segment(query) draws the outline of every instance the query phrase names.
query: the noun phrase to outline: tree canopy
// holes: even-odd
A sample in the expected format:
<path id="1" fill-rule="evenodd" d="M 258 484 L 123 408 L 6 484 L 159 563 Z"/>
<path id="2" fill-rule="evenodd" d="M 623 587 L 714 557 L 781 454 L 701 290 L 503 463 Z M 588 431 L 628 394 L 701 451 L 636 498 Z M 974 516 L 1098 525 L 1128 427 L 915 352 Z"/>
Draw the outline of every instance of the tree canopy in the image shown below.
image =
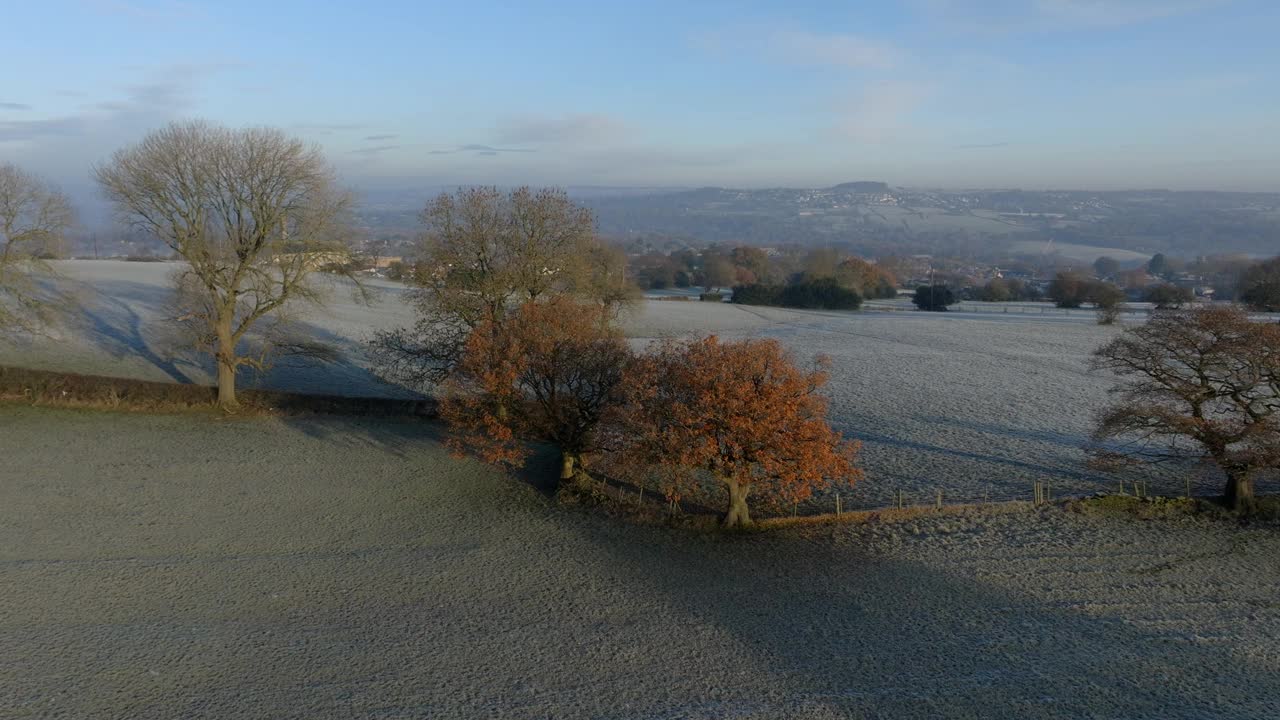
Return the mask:
<path id="1" fill-rule="evenodd" d="M 713 336 L 701 339 L 664 342 L 632 364 L 623 382 L 624 404 L 616 435 L 622 458 L 629 463 L 659 471 L 668 494 L 683 495 L 706 479 L 716 482 L 727 494 L 726 527 L 750 524 L 749 496 L 783 502 L 797 502 L 834 483 L 849 484 L 862 477 L 855 464 L 858 443 L 845 441 L 825 422 L 826 400 L 816 392 L 827 380 L 822 360 L 811 370 L 801 370 L 776 340 L 747 340 L 724 342 Z"/>
<path id="2" fill-rule="evenodd" d="M 10 163 L 0 164 L 0 339 L 13 332 L 37 332 L 49 316 L 48 310 L 51 300 L 34 279 L 34 274 L 47 273 L 48 269 L 41 258 L 55 250 L 75 220 L 69 198 L 43 180 Z"/>
<path id="3" fill-rule="evenodd" d="M 1093 368 L 1114 372 L 1122 382 L 1112 391 L 1116 402 L 1102 415 L 1094 433 L 1093 455 L 1106 462 L 1158 462 L 1199 457 L 1212 463 L 1226 476 L 1224 495 L 1230 505 L 1242 510 L 1253 502 L 1253 483 L 1257 472 L 1280 468 L 1280 325 L 1251 322 L 1241 309 L 1230 306 L 1208 306 L 1194 309 L 1156 311 L 1147 323 L 1132 328 L 1094 352 Z"/>
<path id="4" fill-rule="evenodd" d="M 598 241 L 590 211 L 571 200 L 563 190 L 554 188 L 534 189 L 523 187 L 507 192 L 491 187 L 477 187 L 441 195 L 428 203 L 420 217 L 425 230 L 417 248 L 416 288 L 411 297 L 417 316 L 414 326 L 375 333 L 369 350 L 378 375 L 427 390 L 443 381 L 461 360 L 470 333 L 480 325 L 501 326 L 510 310 L 525 303 L 559 294 L 599 303 L 612 313 L 635 296 L 625 275 L 622 255 Z"/>
<path id="5" fill-rule="evenodd" d="M 916 288 L 912 300 L 918 309 L 928 311 L 946 311 L 950 305 L 954 304 L 960 300 L 948 285 L 922 285 Z"/>
<path id="6" fill-rule="evenodd" d="M 599 423 L 618 398 L 618 387 L 631 354 L 620 333 L 610 325 L 608 311 L 598 303 L 584 303 L 562 294 L 541 302 L 530 299 L 501 323 L 486 321 L 469 333 L 460 362 L 445 383 L 441 413 L 455 434 L 454 450 L 474 450 L 487 462 L 519 467 L 528 455 L 524 440 L 555 444 L 562 454 L 561 481 L 572 479 L 582 464 L 583 455 L 594 449 Z"/>
<path id="7" fill-rule="evenodd" d="M 1280 312 L 1280 256 L 1252 266 L 1245 271 L 1240 282 L 1240 299 L 1254 309 L 1263 312 Z"/>
<path id="8" fill-rule="evenodd" d="M 177 277 L 179 318 L 189 326 L 194 345 L 216 357 L 220 406 L 235 407 L 236 370 L 244 364 L 261 368 L 275 349 L 292 348 L 305 352 L 317 351 L 312 342 L 288 340 L 276 332 L 285 324 L 263 327 L 261 321 L 271 318 L 281 321 L 290 302 L 321 302 L 324 290 L 312 278 L 320 266 L 346 263 L 349 249 L 346 219 L 351 197 L 337 188 L 335 174 L 319 149 L 269 127 L 234 130 L 198 121 L 173 124 L 151 133 L 137 144 L 120 150 L 94 172 L 98 183 L 128 225 L 163 242 L 187 263 Z M 240 345 L 251 329 L 261 330 L 261 344 L 254 355 L 242 354 Z"/>

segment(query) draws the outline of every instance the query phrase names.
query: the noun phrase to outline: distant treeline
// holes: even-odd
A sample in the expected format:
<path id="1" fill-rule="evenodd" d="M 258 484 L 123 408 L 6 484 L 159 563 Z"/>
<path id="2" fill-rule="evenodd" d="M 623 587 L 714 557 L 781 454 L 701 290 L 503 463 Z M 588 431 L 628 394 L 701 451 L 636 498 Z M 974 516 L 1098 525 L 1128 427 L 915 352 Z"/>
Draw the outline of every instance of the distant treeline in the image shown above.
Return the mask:
<path id="1" fill-rule="evenodd" d="M 770 306 L 804 309 L 820 309 L 849 310 L 858 309 L 862 303 L 862 298 L 858 293 L 843 286 L 834 278 L 805 279 L 788 285 L 753 284 L 737 286 L 733 289 L 732 302 L 740 304 Z"/>

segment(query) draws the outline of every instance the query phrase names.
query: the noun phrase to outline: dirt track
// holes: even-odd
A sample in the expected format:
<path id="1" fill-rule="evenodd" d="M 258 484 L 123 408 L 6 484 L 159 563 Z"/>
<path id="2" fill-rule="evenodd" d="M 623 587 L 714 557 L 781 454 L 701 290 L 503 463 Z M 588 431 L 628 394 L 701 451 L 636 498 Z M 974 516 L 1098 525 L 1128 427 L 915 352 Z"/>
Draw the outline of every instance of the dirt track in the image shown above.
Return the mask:
<path id="1" fill-rule="evenodd" d="M 227 421 L 0 407 L 0 717 L 136 718 L 505 717 L 777 718 L 782 717 L 1259 718 L 1280 716 L 1280 561 L 1280 531 L 1192 521 L 1140 523 L 1091 519 L 1058 511 L 927 519 L 888 527 L 830 527 L 787 536 L 710 537 L 632 526 L 553 506 L 536 488 L 470 463 L 450 460 L 422 423 L 328 419 Z"/>

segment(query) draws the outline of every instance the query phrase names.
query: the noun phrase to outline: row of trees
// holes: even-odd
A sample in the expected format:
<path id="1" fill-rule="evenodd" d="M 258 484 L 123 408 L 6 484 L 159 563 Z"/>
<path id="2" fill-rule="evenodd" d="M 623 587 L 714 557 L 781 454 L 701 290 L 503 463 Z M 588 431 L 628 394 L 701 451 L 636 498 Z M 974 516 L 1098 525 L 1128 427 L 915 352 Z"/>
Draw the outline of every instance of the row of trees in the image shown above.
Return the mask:
<path id="1" fill-rule="evenodd" d="M 738 286 L 733 289 L 732 302 L 742 304 L 808 309 L 854 310 L 861 306 L 862 298 L 857 292 L 842 285 L 833 278 L 806 279 L 783 285 L 754 284 Z"/>
<path id="2" fill-rule="evenodd" d="M 718 289 L 741 286 L 780 287 L 798 283 L 831 280 L 864 298 L 894 297 L 898 280 L 884 267 L 833 248 L 810 248 L 788 247 L 770 250 L 748 246 L 732 247 L 713 246 L 698 252 L 686 249 L 678 250 L 667 255 L 649 254 L 630 258 L 631 271 L 640 287 L 658 289 L 669 287 L 702 287 L 708 292 Z"/>
<path id="3" fill-rule="evenodd" d="M 220 406 L 235 409 L 237 370 L 245 366 L 262 367 L 280 353 L 325 357 L 325 349 L 290 330 L 290 310 L 300 304 L 323 302 L 334 288 L 327 281 L 334 271 L 351 279 L 361 300 L 369 297 L 346 263 L 351 251 L 350 194 L 340 189 L 320 149 L 272 129 L 232 130 L 197 121 L 172 124 L 121 150 L 94 170 L 95 179 L 126 227 L 166 244 L 183 263 L 175 278 L 174 319 L 187 330 L 192 346 L 214 357 Z M 500 320 L 509 306 L 559 292 L 590 298 L 613 312 L 636 296 L 622 253 L 596 240 L 592 216 L 557 190 L 499 192 L 491 187 L 437 197 L 422 214 L 427 230 L 412 277 L 419 289 L 413 297 L 422 318 L 415 327 L 379 336 L 380 358 L 399 374 L 438 380 L 449 370 L 470 330 L 488 321 Z M 41 251 L 71 225 L 70 205 L 64 196 L 16 168 L 0 165 L 0 329 L 34 329 L 49 304 L 34 277 Z"/>

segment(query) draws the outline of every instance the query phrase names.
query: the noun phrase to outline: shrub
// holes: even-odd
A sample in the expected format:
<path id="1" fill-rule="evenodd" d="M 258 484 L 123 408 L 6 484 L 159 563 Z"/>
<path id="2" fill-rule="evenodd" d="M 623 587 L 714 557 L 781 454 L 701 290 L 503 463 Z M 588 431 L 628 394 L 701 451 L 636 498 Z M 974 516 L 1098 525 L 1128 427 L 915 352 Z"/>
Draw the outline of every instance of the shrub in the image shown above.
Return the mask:
<path id="1" fill-rule="evenodd" d="M 954 304 L 959 301 L 954 292 L 946 285 L 924 285 L 917 287 L 912 300 L 919 310 L 932 311 L 946 311 L 950 305 Z"/>
<path id="2" fill-rule="evenodd" d="M 713 302 L 722 302 L 724 298 L 723 294 L 719 292 L 704 292 L 699 295 L 699 299 L 702 301 Z"/>
<path id="3" fill-rule="evenodd" d="M 1240 282 L 1241 300 L 1255 310 L 1265 312 L 1280 312 L 1280 256 L 1250 267 L 1244 274 Z"/>

